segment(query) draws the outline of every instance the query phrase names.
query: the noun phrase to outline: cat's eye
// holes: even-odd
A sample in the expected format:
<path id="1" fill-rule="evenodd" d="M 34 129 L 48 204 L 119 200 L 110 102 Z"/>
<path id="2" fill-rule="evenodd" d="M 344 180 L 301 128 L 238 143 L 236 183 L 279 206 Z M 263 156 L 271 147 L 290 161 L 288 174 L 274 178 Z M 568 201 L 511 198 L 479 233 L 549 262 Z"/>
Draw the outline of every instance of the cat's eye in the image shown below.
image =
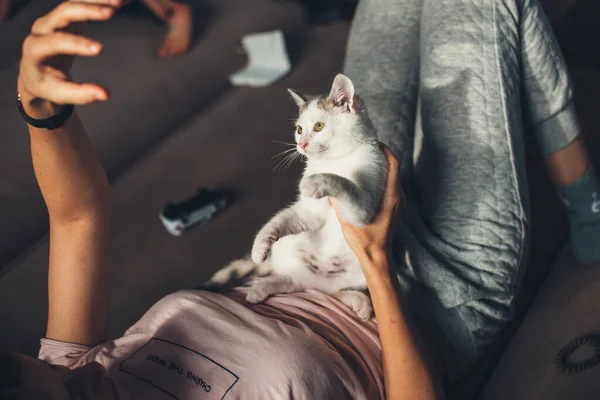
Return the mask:
<path id="1" fill-rule="evenodd" d="M 297 132 L 300 136 L 302 133 L 302 127 L 298 125 L 297 124 L 296 129 Z"/>
<path id="2" fill-rule="evenodd" d="M 314 131 L 319 132 L 324 128 L 325 124 L 322 122 L 317 122 L 314 126 Z"/>

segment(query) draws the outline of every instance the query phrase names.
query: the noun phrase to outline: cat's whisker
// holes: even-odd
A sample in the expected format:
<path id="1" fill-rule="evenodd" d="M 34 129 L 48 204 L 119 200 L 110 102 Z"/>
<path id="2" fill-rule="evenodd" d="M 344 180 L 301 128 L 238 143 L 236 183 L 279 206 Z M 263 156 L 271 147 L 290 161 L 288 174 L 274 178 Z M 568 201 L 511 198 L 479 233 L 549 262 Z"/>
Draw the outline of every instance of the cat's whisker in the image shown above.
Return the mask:
<path id="1" fill-rule="evenodd" d="M 297 149 L 297 145 L 296 144 L 292 144 L 288 143 L 280 142 L 281 145 L 284 145 L 288 147 L 286 150 L 281 153 L 278 154 L 280 154 L 291 151 L 295 151 Z"/>
<path id="2" fill-rule="evenodd" d="M 298 144 L 294 143 L 284 142 L 275 140 L 271 140 L 271 142 L 284 145 L 295 147 Z"/>
<path id="3" fill-rule="evenodd" d="M 290 154 L 283 160 L 282 161 L 281 165 L 277 166 L 279 167 L 279 171 L 284 171 L 286 170 L 290 160 L 294 158 L 295 155 L 294 154 Z"/>
<path id="4" fill-rule="evenodd" d="M 276 172 L 283 161 L 284 160 L 279 160 L 279 162 L 276 162 L 278 163 L 274 166 L 273 171 L 274 172 Z"/>
<path id="5" fill-rule="evenodd" d="M 275 158 L 286 154 L 293 151 L 297 151 L 296 150 L 295 148 L 290 148 L 292 149 L 287 149 L 277 154 L 270 159 L 271 160 L 275 159 Z"/>
<path id="6" fill-rule="evenodd" d="M 274 171 L 278 170 L 283 171 L 288 168 L 291 163 L 296 158 L 299 153 L 291 153 L 293 154 L 289 154 L 284 158 L 281 161 L 275 168 Z"/>
<path id="7" fill-rule="evenodd" d="M 273 170 L 274 172 L 279 170 L 280 168 L 291 155 L 292 154 L 287 154 L 280 160 L 279 161 L 276 165 Z"/>
<path id="8" fill-rule="evenodd" d="M 276 158 L 282 157 L 282 158 L 287 155 L 289 155 L 290 152 L 293 152 L 297 150 L 294 147 L 293 149 L 289 149 L 282 152 L 272 157 L 269 161 L 275 161 L 278 159 Z"/>
<path id="9" fill-rule="evenodd" d="M 300 154 L 301 153 L 296 153 L 291 156 L 293 157 L 289 157 L 288 160 L 287 164 L 285 165 L 284 170 L 288 169 L 296 160 L 297 159 L 299 158 Z"/>

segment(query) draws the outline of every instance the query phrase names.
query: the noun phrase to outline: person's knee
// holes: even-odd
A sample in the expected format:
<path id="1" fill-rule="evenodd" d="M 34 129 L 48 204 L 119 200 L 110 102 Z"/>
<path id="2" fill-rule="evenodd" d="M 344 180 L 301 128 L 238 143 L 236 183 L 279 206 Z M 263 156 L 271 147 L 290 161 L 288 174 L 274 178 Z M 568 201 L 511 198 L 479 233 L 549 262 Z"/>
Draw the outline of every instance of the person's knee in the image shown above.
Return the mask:
<path id="1" fill-rule="evenodd" d="M 478 358 L 489 346 L 495 342 L 506 325 L 513 318 L 513 294 L 509 293 L 508 294 L 495 296 L 471 301 L 456 308 L 457 313 L 459 314 L 467 329 L 470 333 L 473 341 L 473 346 L 475 350 L 475 357 Z"/>

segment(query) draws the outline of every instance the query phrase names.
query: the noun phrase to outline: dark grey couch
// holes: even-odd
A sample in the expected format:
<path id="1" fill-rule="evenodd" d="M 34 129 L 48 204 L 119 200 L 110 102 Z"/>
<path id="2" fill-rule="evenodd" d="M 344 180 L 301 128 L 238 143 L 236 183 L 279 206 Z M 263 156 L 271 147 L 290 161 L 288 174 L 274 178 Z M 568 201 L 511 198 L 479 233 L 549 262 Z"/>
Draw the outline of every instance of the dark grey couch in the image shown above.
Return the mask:
<path id="1" fill-rule="evenodd" d="M 110 102 L 78 109 L 114 187 L 114 219 L 111 249 L 111 336 L 118 336 L 161 296 L 178 289 L 195 287 L 231 259 L 247 253 L 254 233 L 269 216 L 293 198 L 300 166 L 274 173 L 270 158 L 283 149 L 272 141 L 290 141 L 295 108 L 284 88 L 291 87 L 315 94 L 327 90 L 334 75 L 341 69 L 349 23 L 341 21 L 319 26 L 309 26 L 306 15 L 298 0 L 194 0 L 199 26 L 198 39 L 188 55 L 174 60 L 160 60 L 154 57 L 164 31 L 154 19 L 122 14 L 106 24 L 91 24 L 86 32 L 105 43 L 105 52 L 97 59 L 78 59 L 72 72 L 76 80 L 97 82 L 106 86 L 114 96 Z M 33 175 L 29 154 L 27 130 L 15 107 L 15 83 L 20 44 L 33 20 L 56 4 L 58 0 L 39 0 L 29 3 L 0 28 L 0 200 L 0 348 L 35 354 L 46 323 L 46 273 L 48 254 L 47 215 Z M 529 161 L 533 222 L 533 247 L 516 321 L 478 367 L 450 390 L 455 399 L 473 398 L 486 380 L 568 236 L 565 218 L 538 157 L 532 152 Z M 247 62 L 239 43 L 243 34 L 280 28 L 286 32 L 294 66 L 290 74 L 273 86 L 262 89 L 234 88 L 228 84 L 228 76 Z M 166 233 L 156 216 L 167 201 L 180 200 L 192 195 L 201 186 L 226 188 L 235 192 L 237 201 L 208 225 L 175 238 Z M 593 133 L 600 123 L 595 111 L 600 83 L 598 64 L 581 58 L 580 40 L 568 29 L 561 35 L 572 59 L 578 60 L 573 72 L 585 133 Z M 585 1 L 545 1 L 556 31 L 580 24 L 576 11 L 585 16 Z"/>

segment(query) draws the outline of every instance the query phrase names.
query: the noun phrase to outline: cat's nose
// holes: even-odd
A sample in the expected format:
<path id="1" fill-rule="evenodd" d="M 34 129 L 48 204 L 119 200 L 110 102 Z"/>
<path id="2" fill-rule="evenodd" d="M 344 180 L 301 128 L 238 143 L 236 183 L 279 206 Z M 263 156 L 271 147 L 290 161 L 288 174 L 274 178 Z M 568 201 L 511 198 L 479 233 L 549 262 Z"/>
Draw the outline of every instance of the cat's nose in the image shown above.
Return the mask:
<path id="1" fill-rule="evenodd" d="M 308 146 L 308 142 L 303 142 L 305 143 L 300 143 L 300 147 L 304 150 L 306 150 L 306 149 Z"/>

